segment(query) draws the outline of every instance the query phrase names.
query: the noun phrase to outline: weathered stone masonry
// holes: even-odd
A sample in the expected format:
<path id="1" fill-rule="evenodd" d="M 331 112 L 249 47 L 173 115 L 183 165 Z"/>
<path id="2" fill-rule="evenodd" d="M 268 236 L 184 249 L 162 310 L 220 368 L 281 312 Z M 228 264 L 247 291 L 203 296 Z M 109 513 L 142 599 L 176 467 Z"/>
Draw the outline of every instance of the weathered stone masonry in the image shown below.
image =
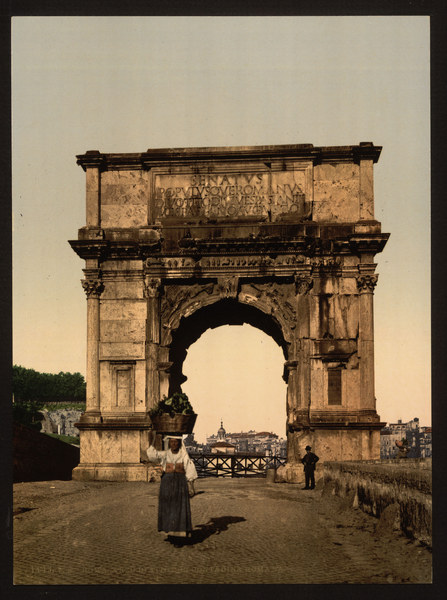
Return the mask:
<path id="1" fill-rule="evenodd" d="M 87 408 L 79 425 L 81 440 L 81 461 L 73 477 L 103 479 L 148 479 L 152 471 L 142 462 L 151 427 L 148 411 L 161 396 L 180 389 L 185 379 L 182 369 L 188 347 L 210 326 L 249 323 L 271 335 L 283 349 L 287 397 L 285 405 L 278 398 L 278 410 L 285 410 L 289 469 L 296 470 L 305 445 L 310 443 L 323 460 L 379 458 L 380 419 L 375 410 L 374 379 L 373 293 L 376 282 L 374 255 L 383 249 L 389 235 L 381 233 L 381 224 L 374 219 L 373 169 L 382 149 L 368 142 L 356 146 L 320 147 L 306 145 L 218 148 L 161 149 L 135 154 L 104 154 L 93 150 L 76 158 L 86 173 L 86 225 L 70 245 L 85 262 L 83 285 L 87 296 Z"/>

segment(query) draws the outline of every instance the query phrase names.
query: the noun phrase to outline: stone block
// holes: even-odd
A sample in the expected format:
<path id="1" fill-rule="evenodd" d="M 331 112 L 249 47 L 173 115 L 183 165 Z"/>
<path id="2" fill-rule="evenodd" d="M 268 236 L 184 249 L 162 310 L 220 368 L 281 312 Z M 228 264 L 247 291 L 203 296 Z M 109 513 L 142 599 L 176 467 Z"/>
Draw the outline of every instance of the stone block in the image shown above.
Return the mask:
<path id="1" fill-rule="evenodd" d="M 288 463 L 288 464 L 279 467 L 276 471 L 275 483 L 286 483 L 303 485 L 305 481 L 303 466 Z"/>
<path id="2" fill-rule="evenodd" d="M 72 470 L 72 479 L 75 481 L 96 481 L 96 470 L 94 466 L 88 466 L 81 464 Z"/>
<path id="3" fill-rule="evenodd" d="M 121 431 L 121 455 L 120 462 L 125 463 L 134 463 L 140 461 L 140 446 L 139 431 L 135 430 L 130 431 Z"/>
<path id="4" fill-rule="evenodd" d="M 99 442 L 99 432 L 95 430 L 80 430 L 80 457 L 81 463 L 93 463 L 100 462 L 101 458 L 101 450 Z"/>
<path id="5" fill-rule="evenodd" d="M 108 342 L 122 342 L 126 343 L 141 342 L 145 342 L 146 326 L 146 321 L 132 319 L 124 320 L 105 320 L 101 319 L 100 324 L 100 328 L 101 342 L 107 343 Z"/>
<path id="6" fill-rule="evenodd" d="M 107 430 L 98 430 L 98 443 L 100 447 L 101 458 L 99 462 L 104 464 L 111 463 L 121 463 L 121 437 L 122 433 L 121 431 Z"/>
<path id="7" fill-rule="evenodd" d="M 101 296 L 101 301 L 108 300 L 138 300 L 136 299 L 144 300 L 144 296 L 143 283 L 142 279 L 137 279 L 125 280 L 121 278 L 113 281 L 107 280 L 104 284 L 104 290 Z"/>
<path id="8" fill-rule="evenodd" d="M 72 471 L 72 480 L 83 481 L 144 481 L 158 483 L 161 479 L 161 469 L 157 466 L 138 464 L 131 464 L 114 465 L 92 464 L 81 464 Z"/>
<path id="9" fill-rule="evenodd" d="M 344 406 L 349 410 L 356 410 L 360 408 L 360 397 L 359 392 L 360 374 L 359 369 L 351 369 L 347 368 L 343 374 L 344 376 L 344 384 L 345 384 L 343 396 Z"/>
<path id="10" fill-rule="evenodd" d="M 314 167 L 314 202 L 313 221 L 347 222 L 356 222 L 359 218 L 359 193 L 360 189 L 359 185 L 359 165 L 349 164 L 335 163 L 337 164 L 322 164 Z"/>
<path id="11" fill-rule="evenodd" d="M 148 223 L 148 215 L 147 206 L 135 204 L 127 204 L 123 205 L 102 205 L 101 212 L 101 225 L 103 228 L 116 227 L 135 227 L 146 226 Z"/>
<path id="12" fill-rule="evenodd" d="M 148 202 L 148 193 L 150 182 L 150 174 L 142 170 L 124 170 L 109 170 L 101 174 L 101 202 L 102 208 L 109 205 L 119 206 L 134 205 L 146 206 Z M 116 221 L 113 226 L 118 227 Z"/>
<path id="13" fill-rule="evenodd" d="M 128 273 L 134 271 L 136 274 L 141 272 L 143 268 L 143 260 L 123 260 L 118 259 L 114 260 L 107 260 L 102 263 L 102 272 L 112 272 L 118 276 L 122 273 Z M 136 233 L 125 230 L 128 234 L 128 235 L 132 240 L 135 236 Z M 120 240 L 123 238 L 124 234 L 121 230 L 119 230 L 120 236 Z M 109 236 L 113 237 L 112 236 L 111 232 L 109 232 Z"/>
<path id="14" fill-rule="evenodd" d="M 145 358 L 145 343 L 143 342 L 126 343 L 122 342 L 100 342 L 100 351 L 99 360 L 117 360 L 134 359 L 136 360 Z"/>
<path id="15" fill-rule="evenodd" d="M 116 300 L 103 300 L 101 303 L 101 321 L 108 321 L 126 320 L 144 321 L 147 317 L 147 301 L 144 299 L 134 300 L 118 299 Z"/>

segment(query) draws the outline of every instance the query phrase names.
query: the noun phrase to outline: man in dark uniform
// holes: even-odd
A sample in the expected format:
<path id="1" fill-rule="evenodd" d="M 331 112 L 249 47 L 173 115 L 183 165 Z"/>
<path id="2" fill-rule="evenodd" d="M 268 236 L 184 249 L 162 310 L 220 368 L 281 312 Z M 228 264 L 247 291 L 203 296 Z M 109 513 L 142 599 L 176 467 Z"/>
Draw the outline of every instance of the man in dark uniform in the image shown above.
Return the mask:
<path id="1" fill-rule="evenodd" d="M 302 462 L 304 466 L 305 480 L 305 487 L 302 489 L 315 489 L 315 480 L 314 473 L 316 464 L 320 458 L 318 456 L 311 452 L 311 447 L 306 445 L 306 455 L 302 458 Z M 310 482 L 310 487 L 308 486 Z"/>

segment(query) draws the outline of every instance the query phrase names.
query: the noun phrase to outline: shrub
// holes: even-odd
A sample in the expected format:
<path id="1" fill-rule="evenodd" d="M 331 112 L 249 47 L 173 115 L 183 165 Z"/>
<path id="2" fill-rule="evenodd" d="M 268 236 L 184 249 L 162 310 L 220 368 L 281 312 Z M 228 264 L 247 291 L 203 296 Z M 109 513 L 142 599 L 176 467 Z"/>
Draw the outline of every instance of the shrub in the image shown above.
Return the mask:
<path id="1" fill-rule="evenodd" d="M 165 396 L 160 400 L 154 408 L 148 412 L 151 417 L 163 414 L 171 414 L 175 413 L 180 414 L 194 414 L 194 411 L 190 403 L 187 394 L 177 392 L 168 398 Z"/>

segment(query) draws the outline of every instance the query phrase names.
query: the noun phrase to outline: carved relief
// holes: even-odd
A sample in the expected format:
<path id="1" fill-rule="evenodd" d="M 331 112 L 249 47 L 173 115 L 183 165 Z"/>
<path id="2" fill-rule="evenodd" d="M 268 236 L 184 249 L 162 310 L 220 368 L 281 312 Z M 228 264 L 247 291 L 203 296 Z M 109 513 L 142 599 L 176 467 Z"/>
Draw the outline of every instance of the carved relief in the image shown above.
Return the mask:
<path id="1" fill-rule="evenodd" d="M 341 267 L 342 263 L 342 259 L 338 256 L 319 256 L 311 258 L 311 262 L 314 268 L 319 269 L 324 268 L 331 269 L 335 269 Z"/>
<path id="2" fill-rule="evenodd" d="M 156 267 L 159 267 L 163 266 L 162 260 L 158 257 L 148 257 L 144 262 L 144 266 L 147 270 L 148 269 Z"/>
<path id="3" fill-rule="evenodd" d="M 239 296 L 239 300 L 244 303 L 250 304 L 258 308 L 267 314 L 271 314 L 280 324 L 285 340 L 289 342 L 293 341 L 293 331 L 296 327 L 297 315 L 296 310 L 293 303 L 294 295 L 290 284 L 265 283 L 267 284 L 245 284 Z"/>
<path id="4" fill-rule="evenodd" d="M 84 279 L 80 281 L 88 299 L 91 298 L 99 298 L 104 289 L 104 285 L 102 281 L 98 279 L 93 280 L 89 279 Z"/>
<path id="5" fill-rule="evenodd" d="M 265 255 L 222 256 L 203 257 L 199 259 L 190 256 L 184 257 L 180 256 L 167 258 L 163 257 L 158 258 L 152 257 L 147 258 L 144 264 L 146 269 L 155 269 L 159 268 L 166 269 L 189 269 L 198 267 L 202 269 L 208 269 L 230 267 L 266 267 L 289 266 L 300 265 L 306 263 L 306 256 L 294 254 L 292 255 L 284 255 L 273 258 Z"/>
<path id="6" fill-rule="evenodd" d="M 236 298 L 238 291 L 239 278 L 236 276 L 229 276 L 231 277 L 219 278 L 218 277 L 217 290 L 221 298 Z"/>
<path id="7" fill-rule="evenodd" d="M 204 306 L 212 302 L 210 298 L 215 288 L 215 284 L 212 283 L 204 285 L 197 284 L 185 286 L 177 285 L 166 285 L 161 302 L 161 315 L 163 331 L 163 344 L 169 344 L 171 331 L 177 327 L 181 318 L 195 311 L 190 309 L 196 304 L 198 309 L 200 306 Z"/>
<path id="8" fill-rule="evenodd" d="M 356 278 L 357 284 L 358 289 L 360 293 L 373 293 L 375 287 L 378 279 L 378 275 L 372 275 L 364 274 L 366 275 L 361 275 Z"/>

